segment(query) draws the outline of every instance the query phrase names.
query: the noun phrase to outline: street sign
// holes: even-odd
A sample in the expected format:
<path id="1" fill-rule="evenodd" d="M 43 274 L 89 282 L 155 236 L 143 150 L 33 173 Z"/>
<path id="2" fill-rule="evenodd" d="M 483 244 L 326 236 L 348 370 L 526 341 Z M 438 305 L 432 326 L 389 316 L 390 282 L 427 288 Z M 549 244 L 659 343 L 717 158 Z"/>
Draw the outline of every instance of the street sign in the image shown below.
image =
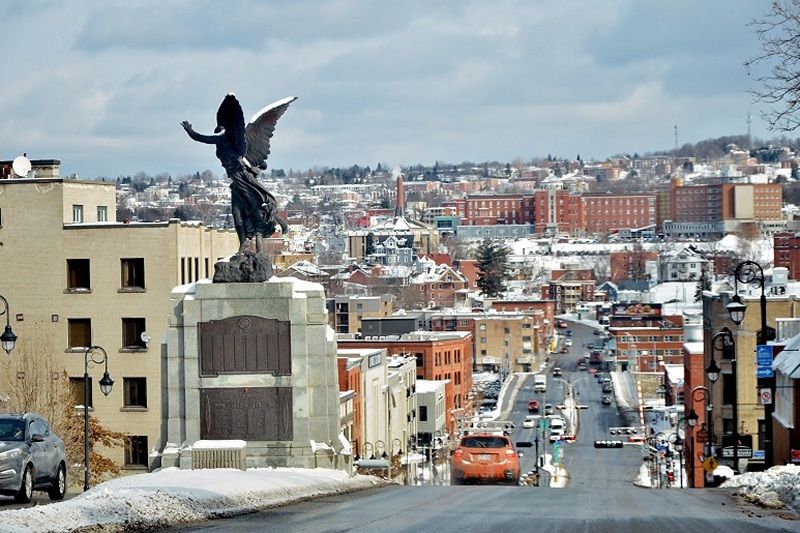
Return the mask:
<path id="1" fill-rule="evenodd" d="M 703 466 L 704 470 L 710 474 L 716 469 L 719 464 L 718 460 L 713 457 L 707 457 L 703 462 Z"/>
<path id="2" fill-rule="evenodd" d="M 765 451 L 763 450 L 754 450 L 752 453 L 752 459 L 759 460 L 765 460 Z"/>
<path id="3" fill-rule="evenodd" d="M 771 345 L 758 345 L 756 350 L 757 366 L 771 366 L 773 361 L 773 351 Z"/>
<path id="4" fill-rule="evenodd" d="M 739 459 L 752 458 L 752 448 L 743 446 L 739 446 L 738 449 L 738 455 L 737 453 Z M 727 446 L 722 449 L 722 458 L 733 458 L 733 446 Z"/>
<path id="5" fill-rule="evenodd" d="M 696 434 L 697 440 L 699 442 L 708 442 L 708 438 L 709 436 L 708 431 L 704 429 L 700 429 Z"/>
<path id="6" fill-rule="evenodd" d="M 760 400 L 762 405 L 769 405 L 773 403 L 771 388 L 761 388 L 759 391 Z"/>
<path id="7" fill-rule="evenodd" d="M 758 368 L 757 366 L 757 378 L 769 378 L 774 377 L 774 372 L 772 368 L 770 367 L 763 367 L 759 366 Z"/>
<path id="8" fill-rule="evenodd" d="M 757 377 L 760 378 L 770 378 L 774 376 L 774 373 L 772 369 L 773 357 L 773 346 L 769 345 L 759 345 L 756 347 Z"/>

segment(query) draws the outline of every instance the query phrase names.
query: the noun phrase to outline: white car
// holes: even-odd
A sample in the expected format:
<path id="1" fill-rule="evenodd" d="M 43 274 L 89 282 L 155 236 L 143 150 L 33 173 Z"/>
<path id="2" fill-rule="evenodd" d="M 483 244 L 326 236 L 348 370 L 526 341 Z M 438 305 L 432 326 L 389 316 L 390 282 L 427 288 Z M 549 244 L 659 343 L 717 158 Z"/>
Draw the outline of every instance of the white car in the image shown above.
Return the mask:
<path id="1" fill-rule="evenodd" d="M 564 341 L 564 346 L 568 347 L 572 347 L 573 346 L 573 342 L 572 339 L 568 338 L 567 337 Z"/>
<path id="2" fill-rule="evenodd" d="M 527 415 L 524 420 L 522 426 L 524 428 L 533 428 L 535 427 L 539 417 L 535 415 Z"/>

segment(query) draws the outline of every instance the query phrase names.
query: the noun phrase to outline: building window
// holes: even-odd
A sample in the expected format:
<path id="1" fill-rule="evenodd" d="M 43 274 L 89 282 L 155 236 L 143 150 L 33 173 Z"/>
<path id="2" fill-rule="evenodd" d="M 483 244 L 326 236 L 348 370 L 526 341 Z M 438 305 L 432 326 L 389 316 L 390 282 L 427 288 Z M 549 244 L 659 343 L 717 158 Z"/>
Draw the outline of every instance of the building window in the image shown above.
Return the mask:
<path id="1" fill-rule="evenodd" d="M 124 407 L 132 407 L 147 408 L 146 378 L 124 378 Z"/>
<path id="2" fill-rule="evenodd" d="M 121 261 L 121 287 L 124 289 L 145 289 L 145 283 L 144 258 L 123 258 Z"/>
<path id="3" fill-rule="evenodd" d="M 107 206 L 97 206 L 97 222 L 107 222 L 108 220 L 108 213 Z"/>
<path id="4" fill-rule="evenodd" d="M 125 349 L 145 349 L 148 347 L 143 339 L 142 341 L 142 335 L 145 331 L 145 318 L 122 318 L 122 347 Z"/>
<path id="5" fill-rule="evenodd" d="M 425 422 L 428 420 L 427 413 L 427 406 L 419 406 L 419 419 L 421 422 Z"/>
<path id="6" fill-rule="evenodd" d="M 67 259 L 68 289 L 71 290 L 90 290 L 90 259 Z"/>
<path id="7" fill-rule="evenodd" d="M 77 205 L 77 204 L 72 206 L 72 214 L 74 223 L 83 223 L 83 205 Z"/>
<path id="8" fill-rule="evenodd" d="M 130 436 L 127 440 L 125 452 L 125 466 L 148 466 L 148 440 L 147 436 Z"/>
<path id="9" fill-rule="evenodd" d="M 71 349 L 80 348 L 84 349 L 91 346 L 91 319 L 85 318 L 77 318 L 75 319 L 68 319 L 68 347 Z"/>
<path id="10" fill-rule="evenodd" d="M 93 407 L 92 400 L 92 377 L 88 378 L 89 387 L 88 388 L 88 403 L 85 403 L 84 396 L 86 390 L 84 386 L 84 377 L 69 377 L 69 394 L 71 403 L 76 407 L 86 405 L 89 407 Z"/>

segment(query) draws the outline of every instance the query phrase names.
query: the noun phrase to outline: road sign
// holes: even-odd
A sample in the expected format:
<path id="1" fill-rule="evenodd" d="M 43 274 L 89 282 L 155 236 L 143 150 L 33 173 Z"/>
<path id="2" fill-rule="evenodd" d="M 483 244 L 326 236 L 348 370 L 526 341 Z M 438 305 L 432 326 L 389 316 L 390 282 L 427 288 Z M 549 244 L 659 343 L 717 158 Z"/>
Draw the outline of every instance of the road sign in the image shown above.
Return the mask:
<path id="1" fill-rule="evenodd" d="M 708 442 L 708 438 L 709 436 L 708 431 L 704 429 L 700 429 L 696 434 L 698 443 L 699 442 Z"/>
<path id="2" fill-rule="evenodd" d="M 718 460 L 713 457 L 707 457 L 703 462 L 703 466 L 704 470 L 710 474 L 716 469 L 719 464 Z"/>
<path id="3" fill-rule="evenodd" d="M 738 455 L 737 453 L 739 459 L 752 458 L 752 448 L 744 446 L 739 446 L 738 449 Z M 722 458 L 733 458 L 733 446 L 727 446 L 722 449 Z"/>
<path id="4" fill-rule="evenodd" d="M 771 345 L 758 345 L 756 350 L 757 364 L 759 366 L 767 366 L 771 367 L 773 360 L 773 350 Z"/>
<path id="5" fill-rule="evenodd" d="M 761 388 L 759 391 L 760 400 L 762 405 L 769 405 L 773 403 L 772 392 L 770 388 Z"/>
<path id="6" fill-rule="evenodd" d="M 769 378 L 774 377 L 774 372 L 772 368 L 770 367 L 764 367 L 760 366 L 758 367 L 757 368 L 757 378 Z"/>

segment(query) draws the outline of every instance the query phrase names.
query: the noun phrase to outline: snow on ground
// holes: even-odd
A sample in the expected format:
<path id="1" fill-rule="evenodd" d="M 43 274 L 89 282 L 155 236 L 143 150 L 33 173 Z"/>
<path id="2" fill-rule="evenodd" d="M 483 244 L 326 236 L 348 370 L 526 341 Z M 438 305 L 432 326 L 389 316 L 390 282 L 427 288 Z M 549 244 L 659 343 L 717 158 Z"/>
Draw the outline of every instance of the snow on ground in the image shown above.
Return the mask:
<path id="1" fill-rule="evenodd" d="M 752 472 L 736 476 L 724 483 L 721 487 L 732 487 L 737 488 L 736 493 L 755 503 L 765 507 L 776 508 L 787 506 L 796 511 L 800 510 L 800 465 L 786 465 L 773 467 L 763 472 Z"/>
<path id="2" fill-rule="evenodd" d="M 167 527 L 244 514 L 311 498 L 366 489 L 387 482 L 371 476 L 348 476 L 347 472 L 325 469 L 276 468 L 251 469 L 246 471 L 226 469 L 202 470 L 180 470 L 171 468 L 151 473 L 124 477 L 103 483 L 72 499 L 54 504 L 0 512 L 0 532 L 63 532 L 76 530 L 113 532 Z"/>

